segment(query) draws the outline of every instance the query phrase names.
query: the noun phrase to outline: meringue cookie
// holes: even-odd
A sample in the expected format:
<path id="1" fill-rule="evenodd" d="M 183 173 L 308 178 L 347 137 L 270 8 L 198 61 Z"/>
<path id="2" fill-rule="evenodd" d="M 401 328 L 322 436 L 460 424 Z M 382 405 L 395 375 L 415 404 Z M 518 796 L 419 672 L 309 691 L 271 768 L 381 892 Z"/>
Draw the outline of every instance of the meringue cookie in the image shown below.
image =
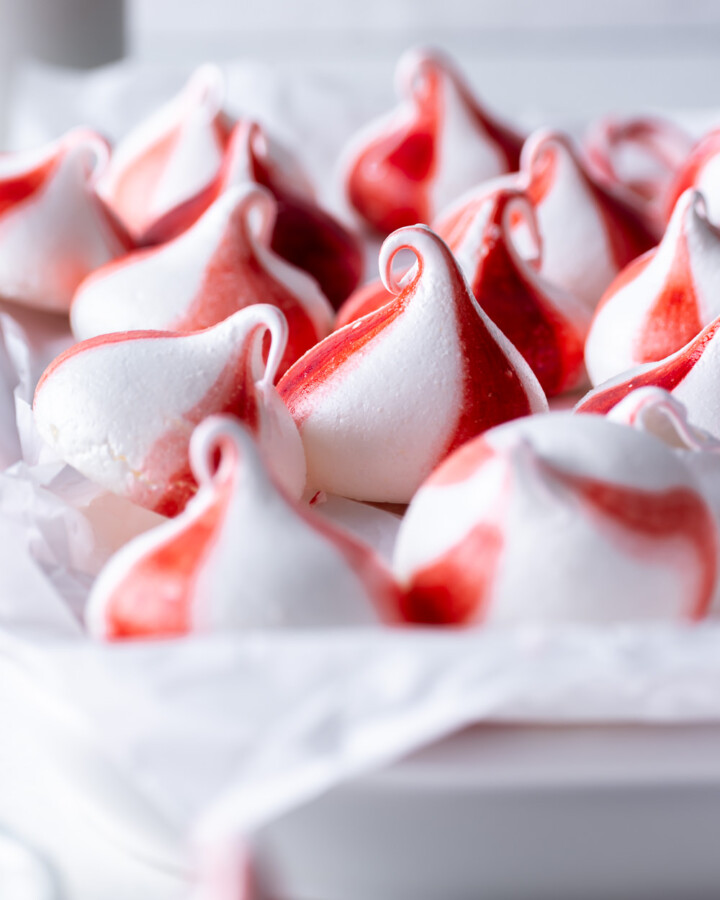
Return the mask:
<path id="1" fill-rule="evenodd" d="M 569 622 L 610 622 L 697 619 L 706 615 L 718 586 L 719 529 L 689 470 L 669 449 L 653 437 L 598 417 L 552 413 L 506 424 L 467 444 L 440 466 L 414 497 L 400 529 L 393 568 L 401 586 L 405 588 L 404 617 L 411 622 L 464 625 Z"/>
<path id="2" fill-rule="evenodd" d="M 529 364 L 549 398 L 575 388 L 586 381 L 583 363 L 584 343 L 590 321 L 590 314 L 585 305 L 563 289 L 549 283 L 537 272 L 542 265 L 542 246 L 533 209 L 526 195 L 517 189 L 501 188 L 490 195 L 474 209 L 467 207 L 465 216 L 455 221 L 453 229 L 446 233 L 438 232 L 446 241 L 465 275 L 478 303 Z M 521 256 L 516 236 L 521 228 L 527 231 L 536 249 L 532 263 Z"/>
<path id="3" fill-rule="evenodd" d="M 101 195 L 128 229 L 137 243 L 149 243 L 148 233 L 158 219 L 176 211 L 207 188 L 219 172 L 232 125 L 231 120 L 223 113 L 224 86 L 222 74 L 216 66 L 206 65 L 197 69 L 179 95 L 134 128 L 115 148 L 109 166 L 97 185 Z M 185 228 L 194 221 L 200 210 L 191 206 L 186 212 Z M 184 227 L 181 222 L 175 233 Z"/>
<path id="4" fill-rule="evenodd" d="M 181 510 L 197 486 L 188 467 L 187 448 L 193 428 L 212 413 L 233 413 L 251 428 L 272 470 L 288 492 L 299 497 L 304 487 L 305 471 L 303 452 L 297 430 L 272 384 L 287 340 L 287 325 L 281 312 L 270 305 L 257 305 L 236 313 L 211 329 L 186 335 L 145 331 L 108 335 L 80 343 L 59 356 L 46 370 L 36 389 L 33 414 L 40 434 L 66 462 L 103 487 L 153 511 L 171 516 Z M 267 366 L 263 362 L 263 345 L 268 332 L 271 340 Z"/>
<path id="5" fill-rule="evenodd" d="M 396 110 L 366 128 L 354 140 L 344 159 L 344 184 L 349 203 L 367 223 L 384 233 L 417 222 L 429 223 L 441 208 L 476 183 L 517 168 L 522 138 L 491 117 L 477 102 L 461 75 L 449 60 L 437 51 L 414 49 L 402 55 L 396 70 L 396 89 L 403 102 Z"/>
<path id="6" fill-rule="evenodd" d="M 200 489 L 180 516 L 131 542 L 112 558 L 95 583 L 86 614 L 89 630 L 96 636 L 111 639 L 135 637 L 167 637 L 207 631 L 361 625 L 375 625 L 396 615 L 398 592 L 391 575 L 371 549 L 292 502 L 267 474 L 250 433 L 230 418 L 213 416 L 198 426 L 191 439 L 190 461 Z"/>
<path id="7" fill-rule="evenodd" d="M 252 181 L 269 188 L 277 202 L 277 213 L 272 236 L 272 249 L 286 260 L 314 277 L 333 306 L 337 308 L 356 288 L 362 277 L 364 265 L 363 249 L 360 240 L 336 219 L 318 205 L 308 181 L 289 153 L 272 141 L 258 123 L 246 120 L 238 123 L 230 140 L 217 189 L 224 190 L 233 185 Z"/>
<path id="8" fill-rule="evenodd" d="M 643 223 L 636 212 L 608 189 L 597 183 L 581 160 L 568 137 L 559 132 L 541 129 L 529 137 L 522 150 L 520 186 L 527 191 L 536 212 L 543 248 L 541 274 L 549 281 L 563 287 L 594 309 L 608 285 L 621 269 L 637 256 L 654 246 L 656 239 Z"/>
<path id="9" fill-rule="evenodd" d="M 586 346 L 586 364 L 593 384 L 598 384 L 637 365 L 662 360 L 683 347 L 720 313 L 720 232 L 707 221 L 701 196 L 691 189 L 681 196 L 667 230 L 659 246 L 632 263 L 617 277 L 602 299 L 592 323 Z"/>
<path id="10" fill-rule="evenodd" d="M 584 148 L 588 162 L 596 178 L 622 196 L 626 202 L 636 208 L 647 226 L 658 238 L 662 235 L 666 221 L 665 206 L 667 193 L 692 148 L 692 138 L 672 121 L 656 117 L 635 117 L 621 118 L 608 116 L 592 124 L 585 137 Z"/>
<path id="11" fill-rule="evenodd" d="M 716 437 L 720 437 L 720 319 L 719 316 L 684 347 L 664 360 L 636 367 L 601 384 L 586 394 L 575 408 L 575 412 L 606 414 L 631 392 L 641 387 L 653 386 L 665 389 L 684 405 L 693 424 Z"/>
<path id="12" fill-rule="evenodd" d="M 431 470 L 458 445 L 497 423 L 548 408 L 541 386 L 519 353 L 477 305 L 459 267 L 444 242 L 424 225 L 399 230 L 385 240 L 380 255 L 380 272 L 386 289 L 397 296 L 381 309 L 337 331 L 312 349 L 284 375 L 277 387 L 300 429 L 308 462 L 308 482 L 311 487 L 354 499 L 406 503 Z M 396 254 L 405 248 L 415 255 L 416 265 L 402 287 L 393 280 L 392 265 Z"/>
<path id="13" fill-rule="evenodd" d="M 55 311 L 67 311 L 76 286 L 92 270 L 127 251 L 131 244 L 128 236 L 96 194 L 97 181 L 109 160 L 109 146 L 100 135 L 85 129 L 76 129 L 67 133 L 57 141 L 40 149 L 0 155 L 0 297 L 30 306 Z"/>
<path id="14" fill-rule="evenodd" d="M 166 245 L 138 252 L 95 272 L 76 292 L 71 311 L 72 333 L 81 340 L 112 332 L 145 329 L 192 331 L 213 325 L 242 308 L 259 303 L 269 303 L 281 309 L 289 324 L 289 338 L 278 374 L 282 374 L 299 357 L 330 332 L 334 313 L 314 280 L 276 255 L 269 246 L 277 206 L 270 192 L 256 185 L 247 184 L 227 190 L 188 231 Z"/>
<path id="15" fill-rule="evenodd" d="M 708 218 L 715 226 L 720 227 L 720 127 L 707 133 L 690 152 L 677 174 L 674 182 L 668 192 L 665 205 L 666 217 L 669 218 L 678 199 L 687 189 L 694 188 L 701 192 L 705 199 Z"/>
<path id="16" fill-rule="evenodd" d="M 702 489 L 702 494 L 714 514 L 716 521 L 720 523 L 720 440 L 690 422 L 685 406 L 667 391 L 650 385 L 631 392 L 606 415 L 609 420 L 622 423 L 638 429 L 662 441 L 675 452 L 692 471 Z M 716 607 L 720 598 L 716 595 Z"/>

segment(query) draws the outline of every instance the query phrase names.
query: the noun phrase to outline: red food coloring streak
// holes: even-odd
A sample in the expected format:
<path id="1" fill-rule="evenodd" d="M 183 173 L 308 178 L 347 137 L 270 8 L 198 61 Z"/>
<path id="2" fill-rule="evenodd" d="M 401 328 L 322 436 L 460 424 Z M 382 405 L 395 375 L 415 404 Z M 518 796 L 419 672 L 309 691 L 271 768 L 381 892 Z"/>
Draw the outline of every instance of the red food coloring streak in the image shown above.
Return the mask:
<path id="1" fill-rule="evenodd" d="M 214 414 L 234 414 L 256 435 L 260 425 L 260 410 L 255 388 L 252 349 L 257 331 L 264 327 L 259 325 L 248 333 L 218 378 L 197 404 L 182 414 L 183 428 L 162 436 L 150 449 L 142 464 L 143 481 L 136 486 L 136 502 L 158 513 L 170 517 L 179 514 L 197 490 L 197 483 L 192 473 L 187 453 L 190 433 L 205 417 Z M 113 344 L 143 340 L 168 340 L 181 339 L 184 335 L 157 331 L 135 331 L 98 336 L 75 345 L 56 358 L 44 372 L 36 388 L 36 398 L 47 380 L 68 360 L 91 350 Z M 167 459 L 180 461 L 178 467 L 168 475 Z"/>
<path id="2" fill-rule="evenodd" d="M 493 426 L 531 412 L 529 399 L 523 382 L 484 323 L 457 264 L 449 249 L 439 238 L 433 236 L 442 259 L 449 292 L 454 299 L 454 310 L 460 347 L 461 373 L 461 402 L 455 427 L 438 462 L 466 441 Z M 412 302 L 424 272 L 425 262 L 419 255 L 414 279 L 395 299 L 380 309 L 330 335 L 302 358 L 280 381 L 278 389 L 299 427 L 312 412 L 312 394 L 340 374 L 341 367 L 356 362 L 359 353 L 401 316 L 407 305 Z M 407 245 L 398 249 L 414 249 Z"/>
<path id="3" fill-rule="evenodd" d="M 695 550 L 702 573 L 697 595 L 689 605 L 688 615 L 695 620 L 706 615 L 711 605 L 718 572 L 718 538 L 716 525 L 705 503 L 699 495 L 687 488 L 680 487 L 661 492 L 647 491 L 605 482 L 559 470 L 545 463 L 541 463 L 559 480 L 578 495 L 600 522 L 609 523 L 614 527 L 610 532 L 622 550 L 627 551 L 627 532 L 632 533 L 643 540 L 644 549 L 651 549 L 659 556 L 663 556 L 662 541 L 678 538 L 687 542 Z"/>
<path id="4" fill-rule="evenodd" d="M 314 347 L 284 374 L 277 386 L 281 397 L 290 411 L 297 425 L 301 426 L 312 410 L 312 395 L 345 365 L 357 359 L 356 355 L 399 318 L 416 287 L 417 277 L 411 286 L 394 300 L 370 316 L 346 326 L 330 335 Z"/>
<path id="5" fill-rule="evenodd" d="M 656 254 L 656 249 L 652 249 L 641 256 L 630 262 L 627 266 L 623 268 L 613 280 L 600 300 L 596 309 L 596 315 L 619 291 L 638 277 L 650 263 Z"/>
<path id="6" fill-rule="evenodd" d="M 433 487 L 445 487 L 461 483 L 474 476 L 479 468 L 495 456 L 496 452 L 482 435 L 466 443 L 445 460 L 426 481 L 424 486 Z"/>
<path id="7" fill-rule="evenodd" d="M 585 187 L 603 224 L 614 263 L 619 270 L 638 256 L 655 246 L 657 242 L 653 234 L 637 211 L 594 181 L 568 144 L 562 141 L 562 148 L 569 157 Z M 558 163 L 558 147 L 547 146 L 533 159 L 526 190 L 534 206 L 539 206 L 554 187 Z"/>
<path id="8" fill-rule="evenodd" d="M 579 413 L 606 414 L 618 404 L 623 398 L 636 389 L 646 386 L 656 386 L 672 392 L 693 369 L 720 328 L 720 318 L 709 325 L 688 345 L 669 359 L 643 372 L 638 373 L 625 380 L 594 390 L 578 404 L 575 411 Z"/>
<path id="9" fill-rule="evenodd" d="M 0 178 L 0 216 L 16 206 L 30 199 L 43 188 L 59 164 L 62 154 L 57 154 L 48 159 L 34 169 L 14 175 L 7 176 Z"/>
<path id="10" fill-rule="evenodd" d="M 349 297 L 340 309 L 336 321 L 336 330 L 341 328 L 378 309 L 392 301 L 394 295 L 387 290 L 379 279 L 362 287 Z"/>
<path id="11" fill-rule="evenodd" d="M 190 633 L 192 629 L 192 602 L 196 593 L 196 581 L 203 568 L 203 563 L 213 549 L 233 492 L 233 482 L 230 478 L 226 483 L 214 486 L 216 493 L 212 503 L 177 534 L 142 558 L 131 567 L 109 596 L 105 610 L 105 624 L 109 639 L 177 637 Z"/>
<path id="12" fill-rule="evenodd" d="M 487 202 L 493 204 L 480 240 L 481 246 L 478 265 L 469 283 L 479 304 L 522 355 L 537 377 L 547 396 L 553 396 L 561 393 L 576 381 L 583 365 L 584 349 L 583 337 L 540 290 L 524 269 L 510 245 L 505 226 L 507 208 L 517 200 L 517 193 L 500 191 Z M 462 244 L 465 237 L 456 231 L 454 242 L 450 244 L 450 249 L 456 251 Z"/>
<path id="13" fill-rule="evenodd" d="M 438 71 L 428 67 L 413 95 L 414 106 L 412 118 L 387 136 L 377 138 L 369 143 L 355 159 L 347 179 L 347 189 L 350 202 L 367 221 L 382 233 L 389 233 L 403 226 L 429 221 L 431 213 L 429 206 L 428 184 L 437 166 L 437 133 L 443 116 L 441 79 Z"/>
<path id="14" fill-rule="evenodd" d="M 225 234 L 207 265 L 195 299 L 179 325 L 184 330 L 197 330 L 223 320 L 238 310 L 257 303 L 268 303 L 280 309 L 287 319 L 289 335 L 288 342 L 277 373 L 277 379 L 308 350 L 316 344 L 321 337 L 312 319 L 297 297 L 265 268 L 255 252 L 247 223 L 247 212 L 242 202 L 232 215 Z"/>
<path id="15" fill-rule="evenodd" d="M 696 186 L 706 165 L 716 156 L 720 153 L 720 128 L 709 132 L 697 143 L 677 175 L 667 197 L 666 212 L 666 219 L 669 220 L 671 216 L 678 199 L 685 190 Z"/>
<path id="16" fill-rule="evenodd" d="M 689 253 L 685 236 L 681 234 L 677 243 L 671 266 L 662 289 L 647 313 L 635 347 L 635 356 L 639 363 L 659 361 L 669 356 L 686 345 L 702 330 L 703 324 L 700 318 Z"/>
<path id="17" fill-rule="evenodd" d="M 415 572 L 402 600 L 401 614 L 404 621 L 413 624 L 443 626 L 459 626 L 484 619 L 489 605 L 491 592 L 503 548 L 503 538 L 500 530 L 495 524 L 481 523 L 476 526 L 460 541 L 435 562 Z"/>

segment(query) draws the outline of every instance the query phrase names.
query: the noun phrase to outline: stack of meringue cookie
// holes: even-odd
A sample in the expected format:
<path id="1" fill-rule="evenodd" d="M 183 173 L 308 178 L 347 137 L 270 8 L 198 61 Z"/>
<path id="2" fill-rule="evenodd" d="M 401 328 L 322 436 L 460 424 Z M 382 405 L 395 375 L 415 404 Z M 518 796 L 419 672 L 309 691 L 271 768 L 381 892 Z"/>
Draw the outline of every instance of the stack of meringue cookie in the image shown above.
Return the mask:
<path id="1" fill-rule="evenodd" d="M 351 139 L 338 163 L 348 215 L 325 210 L 293 154 L 257 121 L 233 118 L 224 107 L 223 75 L 211 65 L 197 70 L 182 92 L 113 146 L 89 128 L 71 131 L 46 148 L 0 156 L 0 296 L 6 301 L 68 316 L 76 343 L 52 362 L 38 383 L 33 407 L 36 429 L 57 456 L 98 486 L 162 516 L 157 526 L 133 538 L 112 557 L 95 581 L 85 613 L 88 631 L 101 639 L 165 637 L 228 629 L 697 621 L 720 607 L 720 131 L 694 142 L 669 121 L 643 118 L 595 122 L 582 142 L 547 127 L 526 136 L 487 112 L 453 63 L 437 51 L 411 50 L 397 64 L 398 107 Z M 389 558 L 322 512 L 336 498 L 392 523 L 398 537 Z M 362 272 L 366 249 L 381 238 L 377 272 Z"/>

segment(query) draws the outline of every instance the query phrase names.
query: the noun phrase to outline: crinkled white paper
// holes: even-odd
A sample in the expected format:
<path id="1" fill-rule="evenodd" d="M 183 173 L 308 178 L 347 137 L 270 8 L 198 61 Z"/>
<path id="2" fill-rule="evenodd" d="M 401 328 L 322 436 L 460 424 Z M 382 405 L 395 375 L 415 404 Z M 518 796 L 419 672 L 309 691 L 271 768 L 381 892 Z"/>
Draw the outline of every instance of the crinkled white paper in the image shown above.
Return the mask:
<path id="1" fill-rule="evenodd" d="M 35 434 L 30 409 L 35 382 L 49 360 L 72 341 L 64 319 L 7 308 L 0 310 L 0 697 L 37 705 L 40 739 L 57 748 L 76 791 L 122 828 L 113 781 L 137 791 L 177 835 L 211 838 L 253 828 L 336 783 L 389 762 L 468 723 L 481 720 L 543 722 L 720 721 L 720 626 L 459 632 L 345 631 L 221 636 L 106 646 L 88 641 L 79 621 L 92 579 L 111 553 L 134 535 L 156 524 L 158 517 L 102 493 L 51 456 Z M 388 86 L 348 85 L 283 77 L 261 66 L 230 66 L 230 107 L 257 115 L 295 149 L 316 178 L 331 170 L 340 147 L 355 128 L 390 100 Z M 44 141 L 82 120 L 115 136 L 178 87 L 187 72 L 121 66 L 92 77 L 33 70 L 20 79 L 14 122 L 14 145 Z M 394 515 L 332 497 L 318 512 L 353 529 L 389 557 L 398 523 Z M 88 767 L 72 760 L 108 759 L 114 777 L 90 778 Z M 125 837 L 137 843 L 137 818 L 129 817 Z M 58 716 L 42 716 L 42 703 L 50 702 Z"/>

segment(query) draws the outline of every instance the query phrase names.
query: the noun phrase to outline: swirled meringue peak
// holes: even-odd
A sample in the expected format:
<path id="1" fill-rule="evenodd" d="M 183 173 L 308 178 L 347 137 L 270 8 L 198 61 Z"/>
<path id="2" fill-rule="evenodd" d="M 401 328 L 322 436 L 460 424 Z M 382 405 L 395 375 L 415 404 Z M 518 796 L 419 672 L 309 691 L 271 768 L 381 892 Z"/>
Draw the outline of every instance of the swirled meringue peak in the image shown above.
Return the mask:
<path id="1" fill-rule="evenodd" d="M 219 172 L 232 127 L 231 121 L 223 111 L 224 79 L 219 69 L 211 65 L 204 65 L 196 70 L 181 93 L 131 130 L 115 148 L 109 165 L 98 185 L 100 193 L 128 229 L 138 244 L 145 244 L 170 234 L 149 236 L 158 220 L 172 213 L 177 219 L 174 224 L 175 235 L 192 223 L 202 210 L 194 199 L 209 187 Z"/>
<path id="2" fill-rule="evenodd" d="M 720 227 L 720 128 L 715 128 L 700 139 L 688 155 L 667 195 L 665 209 L 668 219 L 680 195 L 687 189 L 694 188 L 702 193 L 706 201 L 708 217 L 713 224 Z"/>
<path id="3" fill-rule="evenodd" d="M 608 413 L 629 394 L 639 388 L 653 386 L 665 389 L 684 405 L 693 424 L 720 439 L 720 316 L 708 325 L 682 349 L 661 361 L 638 366 L 602 383 L 586 394 L 575 408 L 576 412 L 604 415 Z"/>
<path id="4" fill-rule="evenodd" d="M 196 632 L 255 629 L 377 625 L 397 616 L 398 592 L 390 573 L 370 548 L 318 518 L 311 510 L 292 501 L 269 476 L 250 432 L 231 418 L 216 416 L 206 419 L 192 434 L 189 459 L 200 489 L 181 515 L 132 541 L 110 560 L 94 585 L 86 616 L 91 633 L 107 639 L 178 636 Z"/>
<path id="5" fill-rule="evenodd" d="M 385 240 L 380 255 L 380 271 L 385 287 L 395 298 L 375 312 L 336 331 L 310 351 L 284 375 L 277 387 L 300 429 L 308 462 L 308 480 L 310 487 L 359 500 L 404 503 L 443 458 L 462 443 L 500 422 L 547 409 L 547 402 L 538 381 L 521 355 L 478 306 L 462 273 L 446 244 L 426 226 L 420 225 L 400 229 Z M 400 250 L 409 250 L 415 257 L 415 265 L 399 285 L 393 277 L 392 263 Z"/>
<path id="6" fill-rule="evenodd" d="M 367 223 L 383 233 L 417 222 L 429 223 L 440 209 L 477 182 L 517 169 L 523 139 L 496 120 L 480 106 L 462 77 L 448 58 L 435 50 L 411 49 L 401 57 L 396 70 L 396 89 L 403 102 L 393 112 L 367 127 L 354 140 L 345 157 L 345 189 L 350 204 Z"/>
<path id="7" fill-rule="evenodd" d="M 541 273 L 547 280 L 563 287 L 594 309 L 613 278 L 632 260 L 655 245 L 656 238 L 643 223 L 638 213 L 607 188 L 599 184 L 582 161 L 568 137 L 560 132 L 542 129 L 530 136 L 522 149 L 520 186 L 526 190 L 535 209 L 543 246 Z"/>
<path id="8" fill-rule="evenodd" d="M 608 116 L 594 122 L 588 130 L 583 143 L 588 162 L 597 178 L 620 195 L 638 210 L 646 224 L 659 238 L 665 229 L 666 219 L 666 198 L 669 189 L 692 149 L 693 142 L 689 135 L 671 121 L 658 117 L 643 116 L 624 118 Z"/>
<path id="9" fill-rule="evenodd" d="M 633 262 L 620 273 L 603 297 L 593 320 L 586 346 L 586 362 L 591 381 L 596 385 L 635 366 L 664 359 L 683 347 L 720 313 L 720 231 L 708 222 L 702 197 L 695 191 L 689 190 L 680 197 L 666 232 L 659 246 Z"/>
<path id="10" fill-rule="evenodd" d="M 695 620 L 707 615 L 718 585 L 719 529 L 689 469 L 669 448 L 651 436 L 598 417 L 557 413 L 510 422 L 465 445 L 436 470 L 415 496 L 401 525 L 393 567 L 401 587 L 405 589 L 404 618 L 415 623 L 460 625 L 581 622 L 603 623 L 662 620 Z"/>
<path id="11" fill-rule="evenodd" d="M 128 251 L 131 245 L 129 237 L 100 199 L 96 191 L 97 181 L 109 160 L 109 145 L 100 135 L 85 129 L 75 129 L 51 144 L 35 150 L 0 154 L 0 297 L 29 306 L 55 311 L 66 311 L 78 284 L 95 268 Z"/>
<path id="12" fill-rule="evenodd" d="M 334 312 L 314 280 L 276 255 L 269 247 L 277 203 L 267 190 L 251 183 L 224 192 L 188 231 L 167 244 L 137 252 L 95 272 L 76 292 L 70 318 L 75 336 L 81 340 L 112 332 L 145 329 L 192 331 L 213 325 L 240 309 L 258 303 L 269 303 L 281 309 L 288 321 L 289 337 L 278 375 L 331 331 Z"/>
<path id="13" fill-rule="evenodd" d="M 188 464 L 188 443 L 195 425 L 213 413 L 231 413 L 249 426 L 272 470 L 291 495 L 301 496 L 305 478 L 304 457 L 298 431 L 272 384 L 287 340 L 287 324 L 280 310 L 268 305 L 258 305 L 239 311 L 211 329 L 184 335 L 158 331 L 138 331 L 107 335 L 79 343 L 61 355 L 47 368 L 35 391 L 34 414 L 39 432 L 63 460 L 103 487 L 161 514 L 173 515 L 180 511 L 197 487 Z M 263 360 L 267 334 L 271 339 L 267 365 Z"/>
<path id="14" fill-rule="evenodd" d="M 584 343 L 591 317 L 587 306 L 563 289 L 549 283 L 539 273 L 541 242 L 532 206 L 523 191 L 498 179 L 493 188 L 476 192 L 472 201 L 464 204 L 461 212 L 442 221 L 435 232 L 446 241 L 460 266 L 478 303 L 527 361 L 548 397 L 576 388 L 586 381 L 583 361 Z M 340 310 L 337 322 L 338 326 L 354 321 L 388 303 L 393 296 L 380 281 L 365 286 L 353 294 Z M 533 249 L 529 259 L 520 254 L 521 245 L 525 253 Z"/>
<path id="15" fill-rule="evenodd" d="M 586 306 L 565 290 L 550 283 L 539 274 L 542 263 L 542 242 L 538 232 L 535 214 L 526 194 L 518 189 L 501 188 L 479 201 L 475 208 L 466 205 L 464 215 L 448 233 L 440 232 L 460 265 L 479 305 L 520 352 L 533 370 L 548 397 L 576 388 L 585 380 L 583 360 L 584 343 L 591 318 Z M 522 236 L 524 244 L 530 239 L 536 249 L 530 260 L 520 254 L 518 239 Z"/>

